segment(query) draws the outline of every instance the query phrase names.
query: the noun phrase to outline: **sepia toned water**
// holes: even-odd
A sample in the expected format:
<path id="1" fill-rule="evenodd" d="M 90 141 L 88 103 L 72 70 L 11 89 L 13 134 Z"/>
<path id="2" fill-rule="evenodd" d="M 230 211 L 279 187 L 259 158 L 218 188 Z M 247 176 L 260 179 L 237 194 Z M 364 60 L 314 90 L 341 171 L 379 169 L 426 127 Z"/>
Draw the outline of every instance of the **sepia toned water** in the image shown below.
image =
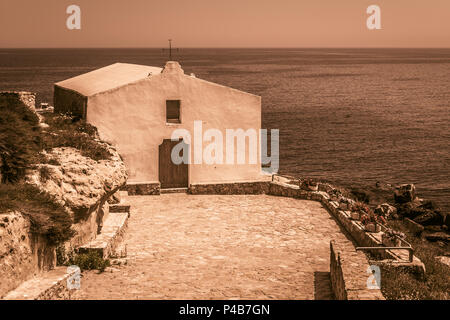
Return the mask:
<path id="1" fill-rule="evenodd" d="M 378 181 L 385 183 L 415 183 L 421 197 L 432 199 L 450 209 L 450 49 L 181 49 L 173 54 L 187 73 L 195 73 L 197 77 L 229 86 L 262 96 L 263 128 L 280 128 L 280 173 L 325 179 L 344 186 L 372 186 Z M 160 66 L 167 60 L 168 52 L 157 49 L 0 49 L 0 90 L 29 90 L 39 92 L 38 100 L 52 102 L 52 83 L 116 62 L 122 62 Z"/>

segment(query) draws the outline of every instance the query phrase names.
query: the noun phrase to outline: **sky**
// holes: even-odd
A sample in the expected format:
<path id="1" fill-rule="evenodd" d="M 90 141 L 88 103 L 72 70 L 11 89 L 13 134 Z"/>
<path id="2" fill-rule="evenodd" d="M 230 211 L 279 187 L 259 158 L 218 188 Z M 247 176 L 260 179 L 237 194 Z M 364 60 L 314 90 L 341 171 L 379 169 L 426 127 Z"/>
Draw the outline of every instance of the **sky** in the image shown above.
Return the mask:
<path id="1" fill-rule="evenodd" d="M 39 47 L 166 47 L 168 38 L 172 38 L 177 47 L 323 47 L 450 47 L 450 0 L 225 0 L 35 0 L 0 0 L 0 48 Z M 74 4 L 81 8 L 81 30 L 70 30 L 65 26 L 68 15 L 65 8 Z M 368 30 L 366 20 L 371 15 L 366 13 L 367 6 L 377 4 L 381 10 L 381 30 Z"/>

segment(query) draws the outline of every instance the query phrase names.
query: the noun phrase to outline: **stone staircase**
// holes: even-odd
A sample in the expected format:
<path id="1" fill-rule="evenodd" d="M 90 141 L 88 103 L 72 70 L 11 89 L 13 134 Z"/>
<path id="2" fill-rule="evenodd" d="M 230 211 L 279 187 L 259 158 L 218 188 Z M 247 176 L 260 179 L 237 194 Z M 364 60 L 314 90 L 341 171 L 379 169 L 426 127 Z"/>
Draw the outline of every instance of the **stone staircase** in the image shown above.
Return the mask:
<path id="1" fill-rule="evenodd" d="M 123 258 L 126 253 L 126 248 L 122 242 L 130 215 L 130 206 L 127 202 L 127 191 L 120 191 L 121 200 L 119 204 L 110 205 L 110 212 L 102 227 L 101 232 L 95 239 L 82 246 L 77 249 L 78 253 L 83 253 L 98 252 L 104 259 L 111 258 Z M 72 276 L 74 271 L 66 266 L 62 266 L 40 274 L 25 282 L 15 289 L 11 291 L 2 298 L 5 300 L 48 300 L 71 299 L 71 291 L 67 286 L 68 279 Z"/>

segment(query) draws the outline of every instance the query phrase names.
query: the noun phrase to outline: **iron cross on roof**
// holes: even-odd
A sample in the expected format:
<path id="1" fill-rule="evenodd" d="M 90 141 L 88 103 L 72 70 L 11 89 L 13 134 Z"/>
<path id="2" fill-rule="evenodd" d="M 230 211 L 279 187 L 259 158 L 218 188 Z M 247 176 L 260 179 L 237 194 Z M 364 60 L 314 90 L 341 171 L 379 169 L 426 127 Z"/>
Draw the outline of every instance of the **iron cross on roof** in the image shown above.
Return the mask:
<path id="1" fill-rule="evenodd" d="M 172 39 L 168 39 L 169 45 L 169 61 L 172 61 L 172 50 L 176 50 L 178 53 L 179 49 L 177 48 L 172 48 Z M 163 49 L 164 52 L 167 49 Z"/>

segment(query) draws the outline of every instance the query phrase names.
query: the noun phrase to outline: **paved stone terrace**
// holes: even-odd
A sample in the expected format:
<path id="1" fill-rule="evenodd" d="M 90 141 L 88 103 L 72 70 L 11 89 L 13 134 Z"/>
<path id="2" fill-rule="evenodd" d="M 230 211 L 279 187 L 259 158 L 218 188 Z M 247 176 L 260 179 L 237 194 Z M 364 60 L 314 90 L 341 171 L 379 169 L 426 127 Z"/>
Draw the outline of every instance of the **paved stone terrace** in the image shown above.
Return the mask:
<path id="1" fill-rule="evenodd" d="M 128 253 L 128 265 L 116 267 L 114 271 L 99 274 L 95 271 L 84 272 L 80 289 L 74 297 L 79 299 L 332 299 L 329 276 L 330 240 L 349 242 L 334 220 L 319 202 L 264 195 L 204 195 L 167 194 L 159 196 L 131 196 L 126 199 L 133 206 L 125 241 Z"/>

